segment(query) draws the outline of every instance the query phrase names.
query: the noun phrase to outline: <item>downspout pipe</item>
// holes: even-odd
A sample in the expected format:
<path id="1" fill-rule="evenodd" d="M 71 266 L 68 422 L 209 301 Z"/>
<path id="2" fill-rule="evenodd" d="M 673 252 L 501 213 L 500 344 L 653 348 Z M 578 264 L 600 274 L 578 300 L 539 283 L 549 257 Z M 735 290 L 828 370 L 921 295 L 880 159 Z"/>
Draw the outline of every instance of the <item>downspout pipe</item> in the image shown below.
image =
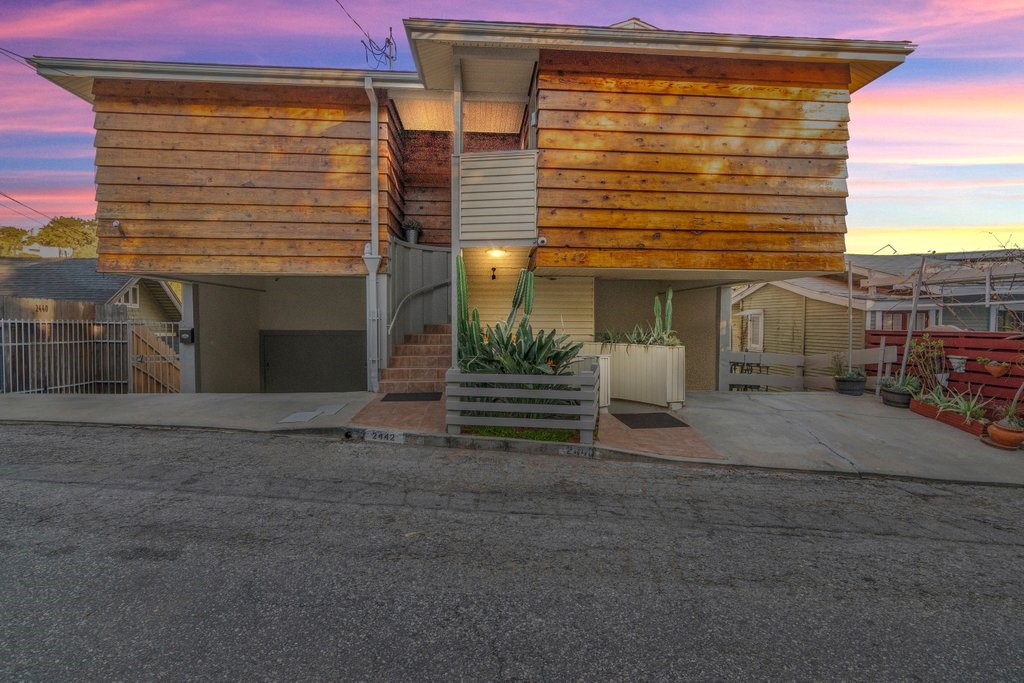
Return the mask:
<path id="1" fill-rule="evenodd" d="M 367 76 L 364 80 L 364 86 L 370 105 L 370 219 L 371 233 L 370 242 L 364 246 L 363 260 L 367 270 L 366 281 L 366 320 L 367 386 L 368 390 L 375 393 L 379 391 L 380 349 L 380 323 L 381 317 L 378 298 L 378 272 L 381 260 L 379 249 L 379 122 L 379 104 L 374 90 L 372 77 Z"/>

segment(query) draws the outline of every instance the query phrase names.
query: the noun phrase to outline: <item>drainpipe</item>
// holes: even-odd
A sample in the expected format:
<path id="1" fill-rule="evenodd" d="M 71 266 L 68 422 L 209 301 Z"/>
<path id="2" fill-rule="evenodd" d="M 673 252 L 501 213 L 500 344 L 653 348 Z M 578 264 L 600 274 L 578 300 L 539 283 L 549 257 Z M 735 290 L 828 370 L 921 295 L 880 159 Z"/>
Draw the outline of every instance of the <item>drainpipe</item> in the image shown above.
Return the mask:
<path id="1" fill-rule="evenodd" d="M 371 236 L 370 242 L 364 246 L 363 261 L 367 268 L 366 285 L 367 335 L 366 341 L 367 365 L 367 389 L 376 393 L 379 389 L 379 369 L 380 365 L 379 340 L 380 313 L 378 299 L 378 272 L 381 260 L 379 252 L 379 162 L 378 100 L 374 91 L 372 77 L 367 76 L 364 80 L 364 87 L 370 102 L 370 211 Z"/>

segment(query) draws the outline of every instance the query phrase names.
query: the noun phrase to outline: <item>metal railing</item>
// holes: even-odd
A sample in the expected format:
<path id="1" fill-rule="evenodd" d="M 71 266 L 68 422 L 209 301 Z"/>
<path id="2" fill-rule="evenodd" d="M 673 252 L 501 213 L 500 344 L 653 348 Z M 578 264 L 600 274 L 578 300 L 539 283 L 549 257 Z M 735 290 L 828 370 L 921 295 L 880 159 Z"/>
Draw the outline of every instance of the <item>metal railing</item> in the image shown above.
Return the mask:
<path id="1" fill-rule="evenodd" d="M 0 393 L 174 393 L 180 390 L 180 367 L 177 349 L 177 323 L 158 323 L 122 321 L 68 320 L 51 321 L 3 319 L 0 323 Z"/>

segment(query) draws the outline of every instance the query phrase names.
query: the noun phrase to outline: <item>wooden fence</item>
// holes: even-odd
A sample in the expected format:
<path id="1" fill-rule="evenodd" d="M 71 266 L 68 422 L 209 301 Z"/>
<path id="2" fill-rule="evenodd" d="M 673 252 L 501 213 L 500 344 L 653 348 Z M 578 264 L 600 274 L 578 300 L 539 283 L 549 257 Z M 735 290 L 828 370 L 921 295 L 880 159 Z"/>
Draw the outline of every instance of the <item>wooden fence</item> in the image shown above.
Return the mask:
<path id="1" fill-rule="evenodd" d="M 807 375 L 805 371 L 829 367 L 832 362 L 832 354 L 821 354 L 809 356 L 794 354 L 742 352 L 726 352 L 724 358 L 730 365 L 724 384 L 730 389 L 749 390 L 785 389 L 793 391 L 832 388 L 832 375 Z M 897 350 L 890 340 L 883 347 L 853 351 L 851 362 L 853 366 L 870 368 L 869 385 L 875 387 L 879 379 L 888 375 L 892 365 L 898 358 Z M 847 354 L 844 350 L 840 354 L 845 367 Z M 788 370 L 784 375 L 779 369 Z"/>
<path id="2" fill-rule="evenodd" d="M 942 340 L 947 360 L 947 366 L 950 370 L 949 387 L 957 391 L 970 391 L 998 401 L 1009 400 L 1024 381 L 1024 335 L 1014 332 L 927 331 L 914 333 L 913 337 L 918 339 L 927 334 L 933 339 Z M 865 332 L 865 346 L 877 347 L 882 337 L 886 336 L 887 344 L 898 343 L 896 363 L 901 363 L 905 333 L 889 331 L 870 330 Z M 992 377 L 977 360 L 978 356 L 1010 363 L 1010 372 L 1001 378 Z M 948 361 L 949 356 L 962 356 L 967 358 L 964 372 L 954 372 Z"/>
<path id="3" fill-rule="evenodd" d="M 593 433 L 597 424 L 600 371 L 597 359 L 590 359 L 590 364 L 580 374 L 551 376 L 539 375 L 474 374 L 449 370 L 446 374 L 446 427 L 449 434 L 460 434 L 462 426 L 480 426 L 569 429 L 578 431 L 581 444 L 593 445 Z"/>
<path id="4" fill-rule="evenodd" d="M 171 344 L 176 344 L 177 323 L 150 323 L 134 321 L 68 320 L 22 320 L 0 319 L 0 393 L 174 393 L 180 390 L 180 368 L 178 354 Z"/>

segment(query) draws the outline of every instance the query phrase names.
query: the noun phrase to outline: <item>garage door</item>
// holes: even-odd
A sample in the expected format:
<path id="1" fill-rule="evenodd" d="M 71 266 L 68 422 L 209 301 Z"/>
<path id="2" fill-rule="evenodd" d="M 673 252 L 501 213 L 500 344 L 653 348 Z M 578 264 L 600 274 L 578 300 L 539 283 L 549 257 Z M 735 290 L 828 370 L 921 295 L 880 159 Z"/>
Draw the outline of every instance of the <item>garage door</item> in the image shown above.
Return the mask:
<path id="1" fill-rule="evenodd" d="M 261 361 L 261 386 L 263 391 L 269 393 L 366 391 L 366 331 L 260 331 Z"/>

